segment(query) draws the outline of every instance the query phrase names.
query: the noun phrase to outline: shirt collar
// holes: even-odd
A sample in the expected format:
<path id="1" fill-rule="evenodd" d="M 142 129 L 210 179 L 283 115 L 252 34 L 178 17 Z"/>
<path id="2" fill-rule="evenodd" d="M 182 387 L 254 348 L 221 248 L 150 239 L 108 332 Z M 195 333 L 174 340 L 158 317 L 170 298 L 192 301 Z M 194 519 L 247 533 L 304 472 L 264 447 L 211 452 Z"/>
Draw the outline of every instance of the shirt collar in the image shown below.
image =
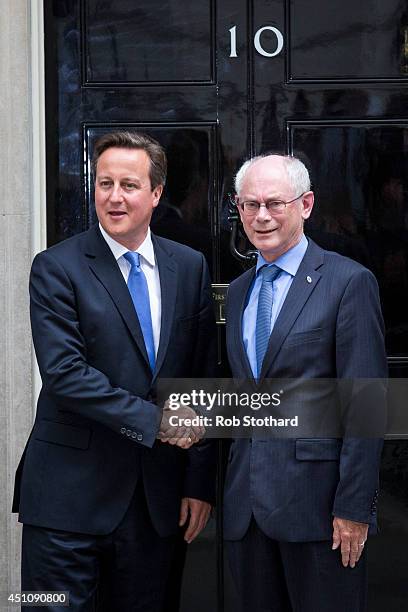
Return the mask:
<path id="1" fill-rule="evenodd" d="M 155 260 L 154 250 L 152 241 L 151 236 L 150 228 L 148 228 L 147 234 L 143 242 L 138 248 L 136 252 L 145 259 L 150 266 L 154 267 L 156 263 Z M 101 232 L 103 237 L 107 243 L 111 250 L 116 260 L 118 260 L 122 256 L 130 250 L 112 238 L 103 228 L 99 223 L 99 228 Z"/>
<path id="2" fill-rule="evenodd" d="M 303 233 L 302 237 L 298 244 L 293 247 L 276 259 L 273 263 L 274 264 L 292 276 L 295 276 L 308 247 L 308 241 Z M 256 268 L 257 273 L 262 266 L 271 264 L 264 259 L 260 252 L 259 252 Z"/>

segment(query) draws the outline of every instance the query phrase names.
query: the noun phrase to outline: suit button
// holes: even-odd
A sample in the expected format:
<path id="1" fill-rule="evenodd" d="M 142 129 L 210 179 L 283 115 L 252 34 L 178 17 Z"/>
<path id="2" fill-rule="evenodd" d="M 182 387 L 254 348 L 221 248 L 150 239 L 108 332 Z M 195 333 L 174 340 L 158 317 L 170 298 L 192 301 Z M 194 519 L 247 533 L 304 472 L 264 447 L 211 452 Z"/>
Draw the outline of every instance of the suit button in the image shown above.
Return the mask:
<path id="1" fill-rule="evenodd" d="M 134 440 L 137 436 L 137 433 L 136 432 L 132 432 L 131 438 L 132 437 Z"/>
<path id="2" fill-rule="evenodd" d="M 137 439 L 138 441 L 142 441 L 143 440 L 143 436 L 140 432 L 138 435 L 137 433 Z"/>
<path id="3" fill-rule="evenodd" d="M 131 432 L 132 433 L 130 429 L 128 429 L 127 431 L 126 429 L 126 434 L 127 436 L 131 436 Z"/>
<path id="4" fill-rule="evenodd" d="M 120 431 L 121 434 L 125 434 L 126 432 L 126 428 L 124 427 L 122 427 Z"/>

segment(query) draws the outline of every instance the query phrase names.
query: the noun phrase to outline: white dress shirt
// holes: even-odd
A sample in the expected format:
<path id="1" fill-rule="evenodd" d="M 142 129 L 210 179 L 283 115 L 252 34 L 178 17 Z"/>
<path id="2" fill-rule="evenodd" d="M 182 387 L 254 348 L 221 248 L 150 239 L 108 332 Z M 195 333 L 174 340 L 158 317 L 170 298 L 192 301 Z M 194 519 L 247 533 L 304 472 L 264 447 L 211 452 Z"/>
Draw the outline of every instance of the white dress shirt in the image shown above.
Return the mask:
<path id="1" fill-rule="evenodd" d="M 156 357 L 158 349 L 160 337 L 161 319 L 161 292 L 159 271 L 155 256 L 150 230 L 149 228 L 145 239 L 136 251 L 139 255 L 141 268 L 145 275 L 148 287 L 152 322 L 154 344 Z M 100 230 L 103 236 L 111 250 L 118 264 L 126 283 L 128 279 L 131 266 L 129 262 L 122 256 L 130 250 L 115 240 L 99 225 Z"/>

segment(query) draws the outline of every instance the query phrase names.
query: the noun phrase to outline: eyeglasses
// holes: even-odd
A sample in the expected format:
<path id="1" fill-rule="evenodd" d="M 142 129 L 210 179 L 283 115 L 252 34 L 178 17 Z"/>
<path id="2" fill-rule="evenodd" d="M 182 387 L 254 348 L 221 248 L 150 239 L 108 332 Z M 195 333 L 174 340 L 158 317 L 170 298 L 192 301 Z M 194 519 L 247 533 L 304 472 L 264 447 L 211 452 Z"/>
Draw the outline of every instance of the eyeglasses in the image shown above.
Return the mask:
<path id="1" fill-rule="evenodd" d="M 289 201 L 274 200 L 270 200 L 264 203 L 261 203 L 257 201 L 247 201 L 239 202 L 237 199 L 237 202 L 243 211 L 247 216 L 253 216 L 257 214 L 263 205 L 271 215 L 278 214 L 283 212 L 288 204 L 290 204 L 294 202 L 304 195 L 307 192 L 303 192 L 303 193 Z"/>

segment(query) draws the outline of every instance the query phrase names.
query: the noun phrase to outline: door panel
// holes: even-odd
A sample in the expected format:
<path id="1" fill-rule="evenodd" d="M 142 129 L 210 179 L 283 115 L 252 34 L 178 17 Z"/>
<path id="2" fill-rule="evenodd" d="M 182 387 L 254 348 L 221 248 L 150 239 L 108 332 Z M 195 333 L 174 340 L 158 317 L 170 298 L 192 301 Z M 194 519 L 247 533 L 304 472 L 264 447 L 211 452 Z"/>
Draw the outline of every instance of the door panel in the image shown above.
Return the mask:
<path id="1" fill-rule="evenodd" d="M 383 81 L 406 81 L 408 73 L 408 55 L 406 46 L 406 29 L 408 25 L 406 3 L 399 0 L 389 0 L 382 2 L 375 0 L 366 0 L 360 3 L 345 2 L 341 0 L 326 2 L 311 3 L 306 0 L 287 0 L 288 18 L 287 24 L 289 45 L 288 52 L 288 82 L 297 83 L 312 81 L 329 82 L 358 82 L 369 80 L 374 82 Z"/>
<path id="2" fill-rule="evenodd" d="M 152 221 L 152 230 L 161 236 L 184 243 L 204 253 L 211 269 L 213 269 L 213 218 L 215 213 L 208 203 L 216 201 L 213 191 L 217 182 L 217 125 L 201 123 L 167 123 L 162 124 L 140 123 L 126 123 L 84 124 L 84 134 L 85 167 L 89 168 L 92 159 L 94 142 L 103 134 L 117 129 L 144 132 L 157 139 L 166 149 L 168 156 L 168 178 L 159 206 L 155 209 Z M 87 207 L 87 217 L 89 225 L 97 222 L 93 201 L 93 184 L 89 170 L 85 177 L 85 199 Z"/>
<path id="3" fill-rule="evenodd" d="M 145 83 L 153 84 L 178 82 L 182 84 L 193 83 L 209 84 L 214 82 L 214 35 L 215 23 L 212 17 L 213 4 L 211 0 L 194 3 L 184 0 L 143 0 L 131 3 L 127 0 L 117 0 L 113 3 L 96 0 L 89 0 L 83 4 L 83 48 L 84 72 L 86 85 L 113 86 L 127 86 Z"/>
<path id="4" fill-rule="evenodd" d="M 379 282 L 384 316 L 387 322 L 386 344 L 389 356 L 404 356 L 408 342 L 408 328 L 405 324 L 408 299 L 408 237 L 406 195 L 408 191 L 408 175 L 405 161 L 402 155 L 408 141 L 408 122 L 385 120 L 381 122 L 370 120 L 363 122 L 333 120 L 316 122 L 287 122 L 289 146 L 294 153 L 301 152 L 306 158 L 312 174 L 317 203 L 316 209 L 307 226 L 308 233 L 320 244 L 326 248 L 338 251 L 361 262 L 373 271 Z M 315 151 L 319 151 L 319 159 L 315 155 Z"/>

